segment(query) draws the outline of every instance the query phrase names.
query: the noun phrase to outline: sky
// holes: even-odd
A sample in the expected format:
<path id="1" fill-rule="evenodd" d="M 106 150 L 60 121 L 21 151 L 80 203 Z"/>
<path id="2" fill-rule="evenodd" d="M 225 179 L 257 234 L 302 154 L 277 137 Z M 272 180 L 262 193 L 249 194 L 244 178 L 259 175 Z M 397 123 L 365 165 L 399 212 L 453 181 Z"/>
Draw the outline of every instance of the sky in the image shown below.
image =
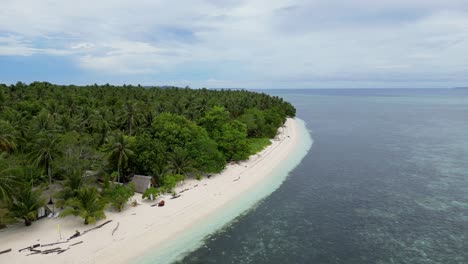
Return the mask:
<path id="1" fill-rule="evenodd" d="M 247 0 L 171 0 L 0 0 L 0 83 L 44 81 L 61 84 L 116 84 L 167 85 L 215 88 L 443 88 L 468 86 L 468 0 Z"/>

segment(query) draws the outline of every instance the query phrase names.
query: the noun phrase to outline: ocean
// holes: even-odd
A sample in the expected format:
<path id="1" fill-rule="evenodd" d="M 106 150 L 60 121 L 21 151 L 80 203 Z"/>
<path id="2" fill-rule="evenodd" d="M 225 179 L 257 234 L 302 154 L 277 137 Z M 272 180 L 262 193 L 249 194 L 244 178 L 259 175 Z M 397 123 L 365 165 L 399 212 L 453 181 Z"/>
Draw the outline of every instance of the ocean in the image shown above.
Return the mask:
<path id="1" fill-rule="evenodd" d="M 468 90 L 440 89 L 325 89 L 321 90 L 259 90 L 264 92 L 282 97 L 296 106 L 298 117 L 305 121 L 314 142 L 311 149 L 302 161 L 289 175 L 279 188 L 249 211 L 206 238 L 199 248 L 188 253 L 178 263 L 188 264 L 209 263 L 321 263 L 347 264 L 386 263 L 434 264 L 468 263 Z"/>

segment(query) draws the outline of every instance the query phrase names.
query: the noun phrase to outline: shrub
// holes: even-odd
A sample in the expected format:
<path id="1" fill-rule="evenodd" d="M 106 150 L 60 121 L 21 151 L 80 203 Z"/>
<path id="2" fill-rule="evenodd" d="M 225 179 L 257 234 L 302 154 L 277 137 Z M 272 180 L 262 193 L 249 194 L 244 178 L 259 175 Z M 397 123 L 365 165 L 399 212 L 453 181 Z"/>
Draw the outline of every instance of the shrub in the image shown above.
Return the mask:
<path id="1" fill-rule="evenodd" d="M 170 192 L 176 187 L 177 183 L 184 180 L 185 178 L 185 176 L 181 174 L 167 174 L 169 175 L 165 175 L 162 180 L 162 184 L 161 188 L 163 192 Z"/>
<path id="2" fill-rule="evenodd" d="M 14 196 L 13 202 L 10 207 L 10 211 L 15 217 L 23 219 L 26 226 L 30 226 L 35 219 L 36 221 L 37 214 L 37 210 L 45 204 L 45 200 L 41 198 L 41 190 L 34 190 L 32 186 L 28 184 L 24 184 Z"/>
<path id="3" fill-rule="evenodd" d="M 107 204 L 106 200 L 102 198 L 96 188 L 92 187 L 84 187 L 79 190 L 77 197 L 69 200 L 66 202 L 67 207 L 61 212 L 60 216 L 63 217 L 71 215 L 79 216 L 84 219 L 84 224 L 86 225 L 94 223 L 98 220 L 106 218 L 104 211 Z"/>
<path id="4" fill-rule="evenodd" d="M 134 187 L 133 183 L 131 183 L 127 186 L 122 185 L 118 184 L 115 184 L 110 187 L 106 190 L 104 191 L 104 195 L 108 202 L 110 202 L 114 208 L 120 212 L 121 212 L 125 205 L 128 201 L 134 194 Z"/>
<path id="5" fill-rule="evenodd" d="M 159 189 L 154 187 L 151 187 L 149 188 L 143 193 L 142 198 L 145 199 L 145 198 L 150 199 L 151 194 L 153 195 L 153 199 L 154 199 L 160 194 L 160 190 Z"/>

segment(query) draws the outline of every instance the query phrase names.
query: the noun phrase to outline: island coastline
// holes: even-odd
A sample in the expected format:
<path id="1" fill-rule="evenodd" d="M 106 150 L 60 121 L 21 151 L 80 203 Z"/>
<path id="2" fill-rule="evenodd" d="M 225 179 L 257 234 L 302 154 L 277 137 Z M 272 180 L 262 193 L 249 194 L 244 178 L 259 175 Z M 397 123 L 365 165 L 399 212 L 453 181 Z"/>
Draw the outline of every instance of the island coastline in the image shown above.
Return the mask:
<path id="1" fill-rule="evenodd" d="M 107 212 L 107 220 L 101 220 L 97 225 L 112 219 L 112 222 L 98 230 L 76 238 L 76 242 L 84 241 L 59 255 L 36 255 L 26 256 L 28 252 L 18 252 L 19 249 L 35 244 L 45 244 L 63 241 L 75 233 L 92 227 L 83 226 L 81 219 L 75 217 L 48 219 L 42 220 L 29 227 L 25 227 L 19 224 L 4 230 L 0 231 L 0 250 L 12 248 L 12 252 L 0 256 L 0 262 L 23 263 L 36 263 L 43 260 L 52 263 L 132 263 L 137 262 L 142 263 L 154 261 L 169 263 L 175 260 L 179 255 L 193 247 L 205 236 L 221 227 L 277 188 L 289 171 L 297 165 L 310 147 L 311 141 L 305 126 L 301 120 L 288 118 L 284 126 L 280 128 L 277 136 L 266 149 L 237 164 L 230 164 L 223 172 L 201 180 L 189 179 L 179 185 L 175 190 L 182 196 L 176 199 L 171 199 L 171 195 L 162 196 L 151 202 L 141 199 L 140 193 L 133 196 L 141 205 L 132 208 L 129 204 L 123 213 Z M 279 175 L 272 186 L 261 189 L 275 173 Z M 153 207 L 149 206 L 161 200 L 165 200 L 165 207 Z M 298 157 L 293 154 L 302 148 Z"/>

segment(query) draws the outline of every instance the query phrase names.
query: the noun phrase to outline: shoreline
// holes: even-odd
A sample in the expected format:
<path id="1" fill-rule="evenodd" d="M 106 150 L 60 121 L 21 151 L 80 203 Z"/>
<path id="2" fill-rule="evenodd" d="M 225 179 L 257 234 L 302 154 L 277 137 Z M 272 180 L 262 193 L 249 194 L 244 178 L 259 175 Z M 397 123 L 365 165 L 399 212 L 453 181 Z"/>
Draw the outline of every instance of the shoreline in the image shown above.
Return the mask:
<path id="1" fill-rule="evenodd" d="M 95 226 L 83 226 L 81 218 L 73 217 L 38 220 L 29 228 L 19 223 L 0 231 L 0 251 L 12 247 L 12 252 L 0 255 L 0 263 L 36 263 L 41 260 L 49 263 L 162 263 L 169 263 L 177 259 L 181 254 L 194 248 L 207 235 L 220 228 L 247 210 L 276 189 L 307 152 L 312 141 L 305 135 L 307 131 L 302 121 L 288 118 L 284 127 L 280 128 L 278 135 L 267 148 L 240 163 L 228 165 L 223 172 L 201 180 L 189 179 L 178 186 L 175 191 L 182 195 L 176 199 L 171 199 L 171 195 L 165 195 L 152 202 L 141 199 L 141 194 L 137 194 L 131 199 L 136 199 L 141 205 L 134 207 L 129 205 L 120 213 L 106 211 L 107 219 L 99 221 L 98 225 L 108 220 L 112 222 L 96 230 L 79 237 L 68 243 L 64 243 L 62 247 L 67 248 L 68 244 L 83 241 L 83 243 L 74 246 L 62 254 L 38 255 L 25 256 L 30 252 L 18 252 L 19 249 L 35 244 L 46 244 L 60 242 L 60 232 L 63 240 L 69 237 L 77 230 L 81 232 Z M 149 206 L 163 199 L 166 203 L 165 207 L 153 207 Z M 304 146 L 304 141 L 310 140 L 309 147 Z M 117 225 L 117 230 L 112 234 Z"/>

